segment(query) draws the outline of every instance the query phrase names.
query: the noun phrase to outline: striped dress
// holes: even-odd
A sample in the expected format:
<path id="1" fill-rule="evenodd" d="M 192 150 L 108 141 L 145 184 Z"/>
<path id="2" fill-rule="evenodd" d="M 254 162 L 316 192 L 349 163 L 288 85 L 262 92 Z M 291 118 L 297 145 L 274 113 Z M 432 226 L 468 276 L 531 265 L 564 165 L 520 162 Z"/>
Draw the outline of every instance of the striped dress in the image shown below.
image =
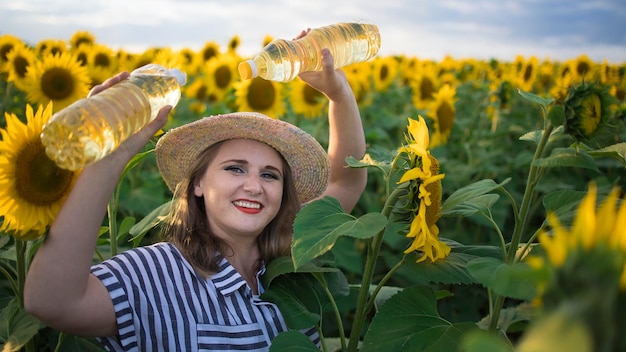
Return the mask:
<path id="1" fill-rule="evenodd" d="M 284 320 L 276 305 L 260 300 L 259 296 L 254 295 L 245 281 L 226 259 L 221 260 L 219 271 L 207 279 L 197 275 L 175 246 L 169 243 L 159 243 L 154 245 L 132 249 L 92 267 L 91 272 L 100 279 L 109 292 L 114 305 L 118 329 L 118 336 L 99 338 L 105 349 L 111 351 L 267 351 L 273 338 L 279 333 L 287 330 Z M 320 343 L 316 328 L 303 331 L 318 347 Z M 259 278 L 266 269 L 262 268 L 257 275 L 259 290 L 263 291 Z"/>

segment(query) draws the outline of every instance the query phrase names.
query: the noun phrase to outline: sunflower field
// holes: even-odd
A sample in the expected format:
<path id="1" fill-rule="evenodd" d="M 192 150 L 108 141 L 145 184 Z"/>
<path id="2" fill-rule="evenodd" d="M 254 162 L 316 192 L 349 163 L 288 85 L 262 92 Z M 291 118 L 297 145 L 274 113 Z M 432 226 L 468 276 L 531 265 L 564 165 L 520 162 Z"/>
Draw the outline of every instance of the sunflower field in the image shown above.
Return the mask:
<path id="1" fill-rule="evenodd" d="M 583 55 L 563 61 L 521 56 L 512 61 L 446 58 L 436 61 L 401 55 L 381 56 L 344 68 L 359 105 L 369 150 L 363 159 L 347 158 L 348 166 L 368 169 L 368 185 L 355 210 L 347 215 L 332 197 L 309 202 L 295 220 L 292 256 L 268 264 L 263 297 L 278 304 L 290 329 L 276 338 L 270 350 L 318 351 L 297 329 L 317 325 L 325 351 L 626 351 L 626 202 L 626 63 L 596 62 Z M 234 36 L 225 48 L 212 41 L 199 50 L 156 47 L 137 54 L 100 45 L 91 33 L 80 31 L 67 40 L 51 39 L 32 44 L 9 34 L 0 35 L 0 351 L 102 351 L 96 339 L 70 335 L 49 328 L 24 311 L 22 293 L 28 266 L 80 172 L 61 169 L 46 156 L 39 135 L 51 115 L 87 95 L 90 89 L 115 74 L 152 63 L 178 68 L 187 73 L 187 82 L 164 130 L 210 115 L 239 111 L 255 111 L 292 123 L 313 134 L 323 146 L 327 144 L 327 100 L 299 79 L 287 83 L 239 78 L 237 64 L 247 59 L 238 52 L 240 37 Z M 93 256 L 95 264 L 124 250 L 158 241 L 156 226 L 172 196 L 157 170 L 152 142 L 127 167 L 110 202 Z M 258 50 L 273 39 L 267 36 Z M 320 226 L 319 218 L 331 219 Z"/>

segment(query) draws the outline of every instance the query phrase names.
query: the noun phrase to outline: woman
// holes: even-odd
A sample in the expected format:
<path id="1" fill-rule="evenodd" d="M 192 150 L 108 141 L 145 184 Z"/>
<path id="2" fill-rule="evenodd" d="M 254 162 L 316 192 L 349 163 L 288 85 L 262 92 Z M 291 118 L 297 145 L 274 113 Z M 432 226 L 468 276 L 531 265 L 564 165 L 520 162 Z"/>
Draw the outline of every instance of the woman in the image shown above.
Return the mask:
<path id="1" fill-rule="evenodd" d="M 166 183 L 174 193 L 175 204 L 167 226 L 164 242 L 131 250 L 92 267 L 92 257 L 99 229 L 110 197 L 125 165 L 165 123 L 171 107 L 163 108 L 155 120 L 125 142 L 114 153 L 84 169 L 32 262 L 27 279 L 24 296 L 26 309 L 53 328 L 73 334 L 99 337 L 106 349 L 115 351 L 228 350 L 267 350 L 273 337 L 286 329 L 282 316 L 275 305 L 259 300 L 263 289 L 258 280 L 269 260 L 289 253 L 293 219 L 301 204 L 319 197 L 332 196 L 338 199 L 346 211 L 351 212 L 366 185 L 366 170 L 345 167 L 345 157 L 361 158 L 365 151 L 364 134 L 356 101 L 343 71 L 333 69 L 333 60 L 328 50 L 323 50 L 323 71 L 303 73 L 299 76 L 329 99 L 329 144 L 327 154 L 311 136 L 294 126 L 253 113 L 236 113 L 206 118 L 172 130 L 159 139 L 156 150 L 158 165 Z M 128 77 L 128 73 L 122 73 L 93 89 L 94 94 Z M 317 332 L 309 330 L 307 334 L 314 342 L 318 342 Z"/>

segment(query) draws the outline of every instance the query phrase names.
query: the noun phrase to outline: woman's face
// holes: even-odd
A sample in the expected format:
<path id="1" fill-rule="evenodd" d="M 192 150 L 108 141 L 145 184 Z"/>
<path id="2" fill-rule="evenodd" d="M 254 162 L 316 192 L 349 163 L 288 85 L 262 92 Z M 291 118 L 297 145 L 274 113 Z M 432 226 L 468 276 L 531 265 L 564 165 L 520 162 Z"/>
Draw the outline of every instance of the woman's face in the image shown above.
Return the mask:
<path id="1" fill-rule="evenodd" d="M 280 208 L 283 194 L 283 160 L 277 151 L 266 144 L 257 141 L 245 139 L 235 139 L 223 142 L 214 158 L 199 181 L 194 187 L 195 196 L 204 197 L 204 203 L 211 229 L 217 236 L 226 240 L 247 238 L 255 239 L 267 225 L 277 214 Z"/>

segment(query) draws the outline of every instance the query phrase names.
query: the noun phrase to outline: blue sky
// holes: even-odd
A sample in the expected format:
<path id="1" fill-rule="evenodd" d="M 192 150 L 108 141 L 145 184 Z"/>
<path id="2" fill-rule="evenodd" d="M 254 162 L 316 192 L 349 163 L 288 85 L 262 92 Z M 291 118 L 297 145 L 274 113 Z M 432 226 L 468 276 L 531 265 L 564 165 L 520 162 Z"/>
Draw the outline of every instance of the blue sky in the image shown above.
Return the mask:
<path id="1" fill-rule="evenodd" d="M 517 54 L 527 57 L 534 55 L 541 59 L 566 60 L 585 54 L 597 62 L 605 59 L 615 63 L 626 63 L 626 2 L 622 0 L 585 1 L 581 0 L 343 0 L 183 0 L 179 1 L 169 0 L 0 0 L 0 34 L 13 34 L 32 44 L 44 39 L 56 38 L 68 40 L 75 31 L 86 30 L 95 35 L 96 41 L 116 49 L 121 48 L 133 51 L 141 51 L 154 46 L 169 46 L 175 49 L 187 47 L 198 50 L 208 41 L 215 41 L 224 47 L 233 35 L 239 35 L 242 41 L 239 53 L 249 56 L 259 49 L 265 35 L 281 38 L 291 39 L 301 28 L 321 26 L 342 21 L 360 21 L 378 24 L 383 42 L 379 55 L 400 54 L 438 60 L 448 55 L 458 58 L 465 58 L 513 60 Z"/>

